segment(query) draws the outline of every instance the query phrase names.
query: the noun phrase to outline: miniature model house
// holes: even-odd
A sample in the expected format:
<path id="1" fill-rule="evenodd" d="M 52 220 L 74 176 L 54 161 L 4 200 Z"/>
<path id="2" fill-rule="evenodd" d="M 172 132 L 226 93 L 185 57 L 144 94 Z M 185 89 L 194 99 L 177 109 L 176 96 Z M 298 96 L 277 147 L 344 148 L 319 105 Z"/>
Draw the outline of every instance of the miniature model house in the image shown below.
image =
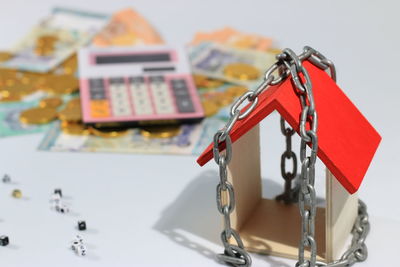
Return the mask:
<path id="1" fill-rule="evenodd" d="M 326 175 L 326 208 L 317 208 L 315 237 L 317 242 L 317 253 L 319 261 L 331 262 L 339 258 L 349 236 L 356 218 L 358 201 L 356 194 L 379 144 L 381 137 L 330 77 L 323 71 L 308 62 L 304 62 L 312 80 L 314 97 L 319 120 L 318 129 L 318 156 L 327 168 Z M 235 188 L 236 208 L 232 216 L 232 227 L 236 229 L 242 237 L 245 247 L 249 251 L 292 258 L 297 258 L 300 239 L 300 231 L 301 219 L 297 204 L 286 205 L 277 201 L 262 198 L 260 162 L 259 122 L 276 109 L 290 126 L 298 132 L 301 109 L 301 104 L 298 96 L 293 88 L 291 78 L 278 85 L 271 87 L 260 95 L 257 108 L 245 119 L 236 123 L 230 134 L 233 144 L 233 156 L 228 168 L 229 180 Z M 200 166 L 205 164 L 213 157 L 211 144 L 198 159 Z M 225 149 L 221 143 L 220 151 Z"/>

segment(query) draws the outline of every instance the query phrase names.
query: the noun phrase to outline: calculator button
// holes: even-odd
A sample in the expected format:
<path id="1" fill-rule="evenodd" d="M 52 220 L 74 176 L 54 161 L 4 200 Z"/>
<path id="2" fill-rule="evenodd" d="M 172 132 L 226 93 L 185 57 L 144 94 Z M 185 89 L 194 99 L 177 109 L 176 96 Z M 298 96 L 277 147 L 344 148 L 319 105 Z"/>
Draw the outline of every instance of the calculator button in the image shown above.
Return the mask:
<path id="1" fill-rule="evenodd" d="M 91 117 L 96 118 L 100 118 L 109 117 L 110 115 L 110 109 L 109 104 L 107 100 L 92 100 L 94 101 L 90 101 L 90 111 Z"/>
<path id="2" fill-rule="evenodd" d="M 191 98 L 189 96 L 185 96 L 183 97 L 176 97 L 176 104 L 180 113 L 191 113 L 195 111 L 194 108 Z"/>
<path id="3" fill-rule="evenodd" d="M 149 79 L 150 83 L 163 83 L 165 82 L 165 78 L 162 76 L 150 76 Z"/>
<path id="4" fill-rule="evenodd" d="M 124 84 L 125 82 L 124 83 L 124 78 L 122 77 L 114 77 L 109 79 L 110 84 Z"/>
<path id="5" fill-rule="evenodd" d="M 105 93 L 101 92 L 90 92 L 90 98 L 93 100 L 101 100 L 106 99 L 106 97 Z"/>
<path id="6" fill-rule="evenodd" d="M 189 93 L 187 89 L 173 89 L 173 92 L 176 97 L 183 96 L 189 96 Z"/>
<path id="7" fill-rule="evenodd" d="M 145 82 L 144 77 L 140 76 L 136 77 L 129 77 L 129 83 L 136 83 L 140 84 Z"/>
<path id="8" fill-rule="evenodd" d="M 101 78 L 92 78 L 94 79 L 89 79 L 89 83 L 91 88 L 103 88 L 104 90 L 104 80 Z"/>
<path id="9" fill-rule="evenodd" d="M 140 115 L 149 115 L 153 114 L 152 104 L 151 103 L 150 97 L 147 86 L 143 77 L 131 77 L 129 78 L 130 86 L 130 91 L 131 99 L 135 113 L 135 114 Z"/>
<path id="10" fill-rule="evenodd" d="M 184 88 L 187 89 L 186 81 L 183 79 L 175 79 L 171 80 L 171 81 L 173 89 L 180 89 Z"/>

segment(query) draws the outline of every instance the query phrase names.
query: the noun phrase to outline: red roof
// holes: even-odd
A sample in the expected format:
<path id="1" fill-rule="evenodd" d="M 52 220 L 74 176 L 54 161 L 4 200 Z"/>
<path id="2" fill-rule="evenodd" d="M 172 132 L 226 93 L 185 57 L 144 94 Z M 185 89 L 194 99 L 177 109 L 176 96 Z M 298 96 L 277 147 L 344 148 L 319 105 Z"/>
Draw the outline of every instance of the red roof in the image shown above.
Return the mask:
<path id="1" fill-rule="evenodd" d="M 318 115 L 318 156 L 348 192 L 353 193 L 358 190 L 381 140 L 380 136 L 373 127 L 350 100 L 330 77 L 323 71 L 308 62 L 303 62 L 311 78 L 316 108 Z M 230 134 L 233 143 L 276 109 L 292 128 L 299 132 L 299 122 L 301 110 L 301 105 L 293 87 L 291 79 L 286 79 L 283 83 L 271 87 L 260 95 L 258 105 L 248 117 L 236 123 Z M 211 143 L 196 161 L 202 166 L 213 158 L 212 149 Z M 223 144 L 220 149 L 225 149 Z"/>

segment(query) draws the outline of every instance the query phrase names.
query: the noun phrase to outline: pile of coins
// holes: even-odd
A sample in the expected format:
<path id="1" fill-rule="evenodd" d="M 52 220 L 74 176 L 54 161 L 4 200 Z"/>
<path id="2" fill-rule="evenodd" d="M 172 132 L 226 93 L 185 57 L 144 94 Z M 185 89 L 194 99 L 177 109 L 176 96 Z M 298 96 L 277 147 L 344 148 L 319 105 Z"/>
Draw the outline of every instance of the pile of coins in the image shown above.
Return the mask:
<path id="1" fill-rule="evenodd" d="M 78 81 L 74 75 L 77 69 L 77 57 L 74 55 L 66 60 L 58 67 L 53 71 L 46 73 L 34 73 L 10 69 L 0 69 L 0 102 L 21 101 L 27 96 L 39 91 L 42 91 L 50 95 L 58 95 L 71 94 L 78 91 Z M 4 61 L 12 57 L 12 53 L 0 52 L 0 62 Z"/>
<path id="2" fill-rule="evenodd" d="M 62 106 L 63 102 L 61 96 L 65 94 L 70 94 L 75 92 L 79 89 L 78 80 L 74 76 L 66 74 L 67 75 L 60 75 L 50 76 L 45 85 L 42 85 L 42 90 L 47 91 L 52 97 L 45 98 L 40 101 L 38 107 L 31 108 L 24 111 L 20 113 L 20 121 L 25 124 L 45 124 L 50 122 L 58 118 L 65 118 L 69 120 L 77 121 L 81 120 L 81 116 L 80 105 L 74 105 L 74 108 L 69 108 L 70 105 L 67 105 L 63 110 L 59 111 L 57 110 Z"/>

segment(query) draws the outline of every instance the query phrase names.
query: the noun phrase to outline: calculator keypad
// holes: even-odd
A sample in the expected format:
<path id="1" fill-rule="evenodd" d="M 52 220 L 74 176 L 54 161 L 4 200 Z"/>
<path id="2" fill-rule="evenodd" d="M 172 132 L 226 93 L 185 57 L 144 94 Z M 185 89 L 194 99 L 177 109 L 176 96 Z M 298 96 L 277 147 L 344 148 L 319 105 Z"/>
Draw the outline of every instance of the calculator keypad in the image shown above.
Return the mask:
<path id="1" fill-rule="evenodd" d="M 114 77 L 107 79 L 89 79 L 90 107 L 90 116 L 96 118 L 118 117 L 141 116 L 152 116 L 173 114 L 180 113 L 192 113 L 196 111 L 191 97 L 186 79 L 182 78 L 173 78 L 168 80 L 163 76 L 152 76 L 148 77 L 138 76 L 136 77 Z"/>

